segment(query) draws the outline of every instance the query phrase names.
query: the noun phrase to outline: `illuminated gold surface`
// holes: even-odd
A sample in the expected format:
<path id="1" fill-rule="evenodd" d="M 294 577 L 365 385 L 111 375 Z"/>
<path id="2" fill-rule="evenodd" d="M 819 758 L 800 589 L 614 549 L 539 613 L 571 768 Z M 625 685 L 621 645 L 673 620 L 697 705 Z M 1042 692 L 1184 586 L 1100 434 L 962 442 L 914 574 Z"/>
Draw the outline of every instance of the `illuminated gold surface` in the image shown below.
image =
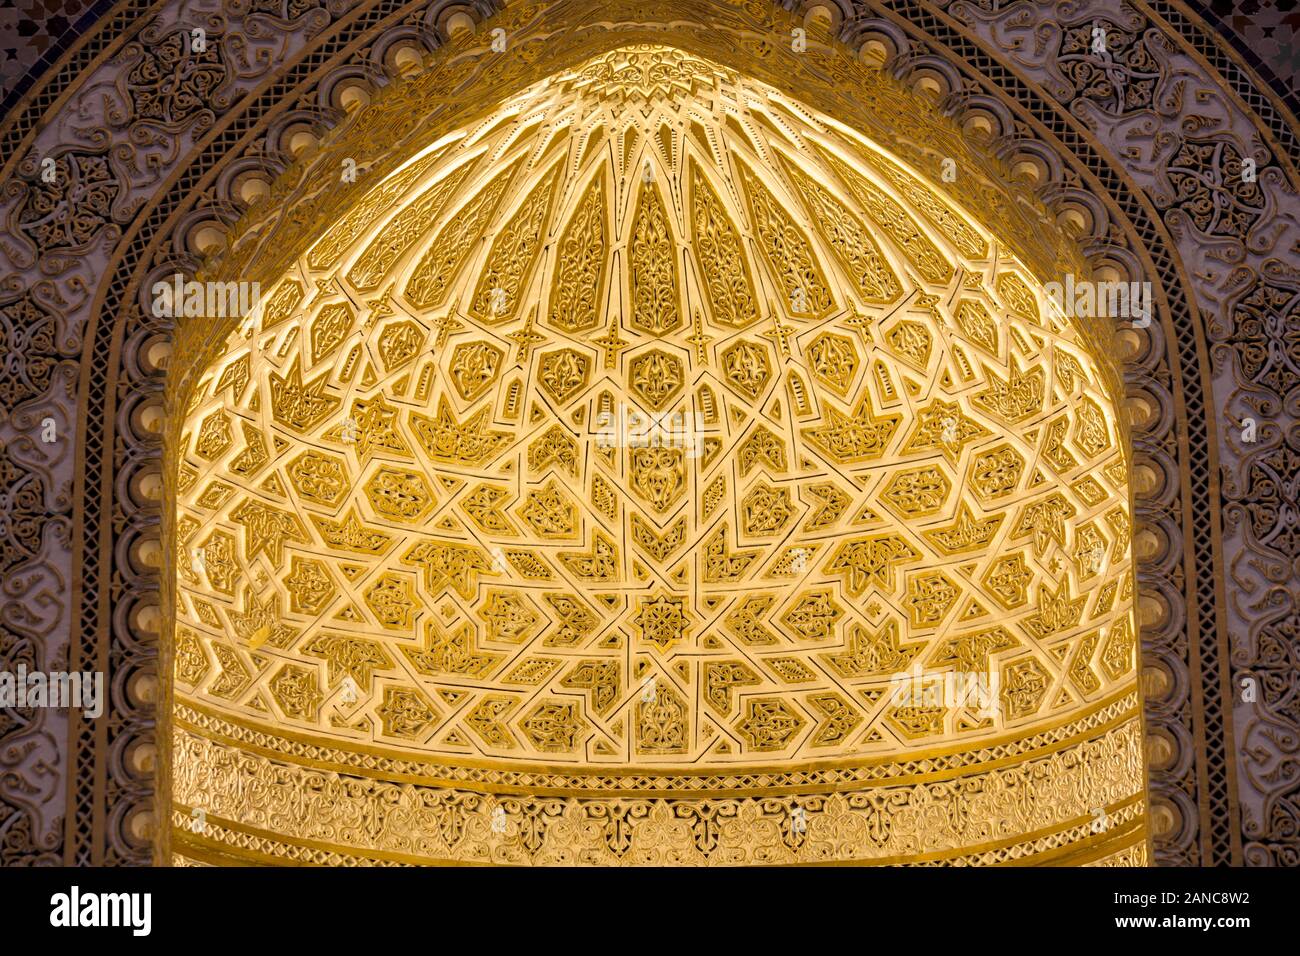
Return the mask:
<path id="1" fill-rule="evenodd" d="M 1036 279 L 981 226 L 888 152 L 785 95 L 693 55 L 645 45 L 600 56 L 504 102 L 497 115 L 438 141 L 332 222 L 205 373 L 186 417 L 179 482 L 174 795 L 182 825 L 194 806 L 224 821 L 178 839 L 201 853 L 297 859 L 306 840 L 341 859 L 705 863 L 690 817 L 712 795 L 733 819 L 726 861 L 945 859 L 996 862 L 1140 841 L 1142 813 L 1127 467 L 1113 405 L 1077 329 L 1050 311 Z M 918 665 L 928 672 L 995 672 L 1000 708 L 894 704 L 889 676 Z M 556 772 L 554 825 L 519 850 L 488 822 L 496 799 L 521 827 L 517 794 L 541 793 Z M 644 446 L 605 433 L 628 412 L 688 422 L 686 441 Z M 579 822 L 626 816 L 626 838 L 592 837 Z M 807 802 L 808 829 L 790 844 L 788 792 Z M 675 796 L 676 802 L 624 796 L 610 776 L 638 778 L 632 792 Z M 360 787 L 338 754 L 369 753 Z M 863 769 L 910 765 L 902 781 Z"/>

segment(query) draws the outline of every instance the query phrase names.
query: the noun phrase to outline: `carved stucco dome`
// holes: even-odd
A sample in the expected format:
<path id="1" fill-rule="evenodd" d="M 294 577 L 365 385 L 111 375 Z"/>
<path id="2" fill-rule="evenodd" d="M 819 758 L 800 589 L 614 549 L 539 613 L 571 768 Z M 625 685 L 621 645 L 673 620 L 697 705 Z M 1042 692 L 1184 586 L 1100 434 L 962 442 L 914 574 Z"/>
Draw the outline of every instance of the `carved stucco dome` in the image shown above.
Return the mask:
<path id="1" fill-rule="evenodd" d="M 1112 397 L 1082 333 L 1048 303 L 1036 272 L 984 225 L 959 188 L 946 193 L 879 144 L 784 94 L 692 54 L 643 45 L 613 51 L 529 88 L 416 155 L 358 197 L 272 285 L 195 389 L 183 431 L 178 483 L 174 781 L 179 820 L 190 806 L 291 842 L 312 837 L 275 813 L 325 772 L 325 816 L 351 801 L 403 808 L 406 830 L 371 834 L 372 849 L 440 860 L 474 854 L 435 832 L 454 801 L 487 841 L 490 811 L 522 797 L 547 795 L 564 814 L 648 794 L 637 819 L 703 796 L 755 807 L 768 795 L 821 794 L 805 804 L 821 828 L 836 801 L 894 801 L 878 841 L 853 836 L 834 856 L 953 855 L 1045 826 L 1082 841 L 1096 806 L 1134 821 L 1142 782 L 1137 719 L 1126 715 L 1135 686 L 1128 473 Z M 998 806 L 997 793 L 1026 795 L 1051 810 L 987 810 L 988 834 L 927 822 L 920 804 L 971 799 Z M 900 699 L 892 676 L 983 675 L 981 700 Z M 943 792 L 937 775 L 980 781 L 967 798 Z M 788 828 L 782 803 L 755 813 Z"/>

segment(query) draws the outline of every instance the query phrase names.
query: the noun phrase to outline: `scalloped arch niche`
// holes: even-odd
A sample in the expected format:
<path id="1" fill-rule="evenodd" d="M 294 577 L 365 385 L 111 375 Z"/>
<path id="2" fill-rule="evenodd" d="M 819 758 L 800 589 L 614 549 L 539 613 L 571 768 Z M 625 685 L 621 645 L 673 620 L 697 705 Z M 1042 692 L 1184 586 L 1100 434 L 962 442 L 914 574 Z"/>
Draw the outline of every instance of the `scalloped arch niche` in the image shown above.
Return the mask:
<path id="1" fill-rule="evenodd" d="M 1128 450 L 1105 371 L 1080 331 L 1043 295 L 1042 275 L 963 203 L 891 151 L 785 93 L 693 53 L 641 43 L 598 55 L 509 97 L 490 115 L 438 138 L 321 227 L 199 379 L 179 431 L 172 764 L 173 852 L 196 862 L 434 863 L 1145 862 L 1147 853 L 1134 621 Z"/>

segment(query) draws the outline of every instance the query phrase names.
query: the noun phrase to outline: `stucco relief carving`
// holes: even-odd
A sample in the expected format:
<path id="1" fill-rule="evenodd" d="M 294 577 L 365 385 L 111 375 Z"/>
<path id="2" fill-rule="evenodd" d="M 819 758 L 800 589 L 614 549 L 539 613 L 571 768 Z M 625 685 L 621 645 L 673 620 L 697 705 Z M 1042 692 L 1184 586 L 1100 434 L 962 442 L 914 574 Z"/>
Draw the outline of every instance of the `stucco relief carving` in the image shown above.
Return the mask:
<path id="1" fill-rule="evenodd" d="M 1226 412 L 1216 426 L 1223 501 L 1222 554 L 1228 599 L 1219 610 L 1229 640 L 1235 738 L 1225 749 L 1237 765 L 1242 835 L 1247 863 L 1293 866 L 1298 862 L 1293 823 L 1298 813 L 1293 767 L 1299 738 L 1295 660 L 1284 649 L 1294 636 L 1300 606 L 1297 555 L 1297 411 L 1300 407 L 1297 325 L 1300 321 L 1300 210 L 1293 170 L 1271 136 L 1267 142 L 1253 119 L 1207 70 L 1166 34 L 1145 5 L 1094 3 L 993 8 L 959 1 L 948 8 L 990 44 L 1009 51 L 1018 65 L 1082 120 L 1149 198 L 1172 236 L 1203 322 L 1212 365 L 1208 405 Z M 1089 54 L 1093 28 L 1107 30 L 1110 54 Z M 1244 692 L 1243 680 L 1258 686 L 1258 694 Z M 1243 175 L 1246 159 L 1254 163 L 1254 176 Z"/>
<path id="2" fill-rule="evenodd" d="M 128 610 L 110 621 L 99 600 L 156 590 L 156 576 L 106 556 L 126 552 L 138 525 L 150 526 L 148 459 L 157 453 L 140 403 L 159 385 L 146 349 L 162 328 L 139 320 L 120 335 L 121 357 L 113 359 L 111 334 L 86 342 L 88 322 L 103 315 L 111 256 L 138 257 L 161 224 L 142 219 L 205 134 L 248 105 L 248 92 L 357 12 L 361 5 L 227 4 L 217 12 L 170 6 L 81 77 L 55 119 L 26 141 L 4 132 L 16 148 L 0 187 L 0 260 L 8 277 L 0 298 L 5 350 L 25 360 L 9 367 L 1 433 L 6 461 L 4 596 L 0 651 L 6 663 L 27 659 L 50 666 L 93 649 L 116 669 L 107 742 L 81 736 L 70 754 L 62 715 L 46 710 L 0 724 L 5 782 L 0 789 L 0 860 L 147 858 L 147 839 L 128 840 L 125 813 L 148 802 L 150 775 L 109 772 L 114 834 L 93 836 L 78 811 L 93 797 L 80 792 L 66 808 L 67 773 L 111 743 L 150 733 L 148 693 L 128 680 L 155 652 L 129 634 Z M 1018 3 L 1010 7 L 953 3 L 948 9 L 1017 72 L 1038 80 L 1072 114 L 1086 120 L 1114 163 L 1142 187 L 1176 241 L 1214 359 L 1212 389 L 1195 414 L 1259 419 L 1258 443 L 1232 442 L 1241 432 L 1221 421 L 1215 431 L 1224 505 L 1221 554 L 1228 556 L 1224 634 L 1231 635 L 1232 687 L 1249 675 L 1262 678 L 1259 701 L 1234 703 L 1235 746 L 1218 740 L 1213 785 L 1183 752 L 1168 761 L 1174 772 L 1154 787 L 1182 809 L 1183 827 L 1156 854 L 1167 862 L 1198 861 L 1195 803 L 1227 785 L 1225 760 L 1237 760 L 1245 860 L 1254 863 L 1295 863 L 1296 674 L 1283 648 L 1297 630 L 1296 490 L 1296 205 L 1293 162 L 1257 132 L 1252 118 L 1187 51 L 1189 43 L 1136 4 L 1105 14 L 1101 8 Z M 1182 567 L 1179 516 L 1190 508 L 1176 482 L 1182 452 L 1168 436 L 1177 408 L 1160 357 L 1166 346 L 1195 359 L 1197 344 L 1167 343 L 1158 328 L 1131 364 L 1156 401 L 1157 440 L 1139 450 L 1164 480 L 1150 498 L 1152 523 L 1166 538 L 1162 580 L 1144 578 L 1142 586 L 1167 595 L 1164 620 L 1144 630 L 1144 662 L 1164 661 L 1169 687 L 1148 706 L 1182 748 L 1200 747 L 1205 730 L 1190 723 L 1189 647 L 1180 592 L 1208 569 Z M 240 209 L 235 169 L 274 172 L 284 163 L 291 126 L 322 129 L 342 115 L 323 91 L 341 74 L 382 78 L 386 45 L 412 36 L 434 46 L 452 5 L 436 2 L 395 24 L 369 25 L 378 38 L 348 66 L 338 57 L 329 76 L 293 101 L 304 105 L 269 122 L 196 205 L 211 210 L 172 224 L 149 264 L 163 269 L 196 264 L 181 225 L 230 220 Z M 112 457 L 124 515 L 78 515 L 71 445 L 38 442 L 39 423 L 51 417 L 65 436 L 85 423 L 85 401 L 110 391 L 120 394 L 114 443 L 105 448 L 102 423 L 83 438 L 89 490 L 97 493 L 105 454 Z M 230 40 L 218 53 L 176 73 L 165 38 L 205 23 Z M 1094 63 L 1069 45 L 1094 18 L 1107 16 L 1125 40 L 1115 61 Z M 887 15 L 876 32 L 895 39 L 891 68 L 903 72 L 928 58 L 943 60 L 942 43 L 930 49 Z M 953 95 L 954 109 L 977 105 L 1008 119 L 1004 135 L 1026 138 L 1025 119 L 989 92 Z M 861 40 L 871 19 L 902 3 L 845 10 L 842 35 Z M 1228 185 L 1233 154 L 1257 160 L 1258 191 Z M 1072 170 L 1050 169 L 1042 193 L 1060 189 L 1088 191 Z M 49 156 L 67 173 L 57 190 L 41 189 L 40 161 Z M 1096 246 L 1129 263 L 1114 235 L 1098 216 Z M 1210 815 L 1228 833 L 1230 800 L 1217 798 Z M 1218 643 L 1205 608 L 1198 639 Z M 97 613 L 76 632 L 70 654 L 69 633 L 84 611 Z M 77 564 L 104 534 L 110 548 Z M 81 580 L 82 607 L 72 606 L 72 581 Z M 1233 842 L 1224 835 L 1211 841 L 1214 855 Z M 72 820 L 66 847 L 63 814 Z"/>

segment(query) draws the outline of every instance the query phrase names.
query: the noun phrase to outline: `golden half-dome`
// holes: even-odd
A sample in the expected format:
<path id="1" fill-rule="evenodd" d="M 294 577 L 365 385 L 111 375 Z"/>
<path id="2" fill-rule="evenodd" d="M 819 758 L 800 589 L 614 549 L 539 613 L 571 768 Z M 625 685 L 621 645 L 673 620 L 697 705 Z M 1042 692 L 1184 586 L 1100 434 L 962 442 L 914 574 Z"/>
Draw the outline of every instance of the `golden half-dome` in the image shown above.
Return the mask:
<path id="1" fill-rule="evenodd" d="M 823 860 L 988 862 L 1143 851 L 1143 815 L 1127 467 L 1112 394 L 1080 331 L 1053 309 L 1036 278 L 979 221 L 885 149 L 774 89 L 682 51 L 639 45 L 603 55 L 514 96 L 489 118 L 442 138 L 371 189 L 274 283 L 197 387 L 185 422 L 179 480 L 173 782 L 179 845 L 192 853 L 293 861 L 744 862 Z M 189 809 L 204 807 L 204 834 L 188 829 Z"/>

